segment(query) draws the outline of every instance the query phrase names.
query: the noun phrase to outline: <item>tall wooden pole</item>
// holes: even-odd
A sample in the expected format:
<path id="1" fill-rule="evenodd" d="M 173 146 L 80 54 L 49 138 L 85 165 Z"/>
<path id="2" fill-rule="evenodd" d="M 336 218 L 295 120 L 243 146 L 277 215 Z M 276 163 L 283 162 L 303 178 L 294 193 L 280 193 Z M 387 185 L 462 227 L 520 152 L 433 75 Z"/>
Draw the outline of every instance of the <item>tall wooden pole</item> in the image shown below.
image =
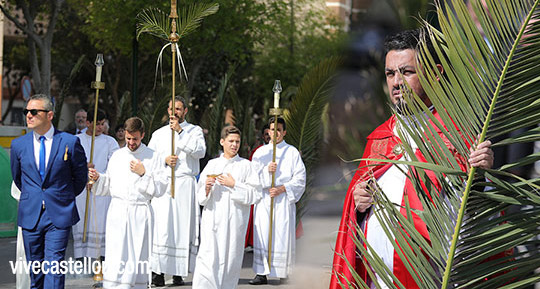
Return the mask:
<path id="1" fill-rule="evenodd" d="M 282 90 L 280 80 L 276 80 L 273 90 L 274 92 L 274 107 L 270 109 L 270 115 L 274 117 L 273 136 L 272 142 L 273 144 L 273 151 L 272 162 L 276 162 L 277 135 L 278 123 L 278 117 L 282 115 L 282 111 L 279 107 L 279 95 Z M 274 207 L 274 197 L 271 197 L 270 211 L 269 224 L 268 252 L 268 267 L 271 272 L 271 266 L 273 243 L 273 223 L 274 219 L 273 215 Z M 275 181 L 276 173 L 273 171 L 272 176 L 271 188 L 275 188 Z"/>
<path id="2" fill-rule="evenodd" d="M 171 43 L 172 57 L 172 84 L 171 107 L 172 113 L 176 118 L 175 107 L 175 90 L 176 56 L 176 49 L 179 38 L 178 34 L 176 32 L 176 19 L 178 18 L 176 0 L 171 0 L 171 11 L 169 17 L 172 19 L 171 24 L 171 34 L 169 35 L 169 39 Z M 171 167 L 171 197 L 174 198 L 175 196 L 175 167 Z M 171 127 L 171 155 L 175 155 L 175 132 Z"/>
<path id="3" fill-rule="evenodd" d="M 102 67 L 104 63 L 102 54 L 98 54 L 95 62 L 96 66 L 96 80 L 91 83 L 91 88 L 94 88 L 96 90 L 95 95 L 95 100 L 93 120 L 91 145 L 89 163 L 93 163 L 95 137 L 97 118 L 98 105 L 99 95 L 99 90 L 105 88 L 105 83 L 101 81 L 101 75 Z M 90 185 L 93 184 L 93 181 L 89 181 L 87 186 L 86 195 L 85 211 L 84 220 L 83 236 L 82 243 L 86 242 L 87 238 L 88 212 L 89 203 L 90 195 Z"/>

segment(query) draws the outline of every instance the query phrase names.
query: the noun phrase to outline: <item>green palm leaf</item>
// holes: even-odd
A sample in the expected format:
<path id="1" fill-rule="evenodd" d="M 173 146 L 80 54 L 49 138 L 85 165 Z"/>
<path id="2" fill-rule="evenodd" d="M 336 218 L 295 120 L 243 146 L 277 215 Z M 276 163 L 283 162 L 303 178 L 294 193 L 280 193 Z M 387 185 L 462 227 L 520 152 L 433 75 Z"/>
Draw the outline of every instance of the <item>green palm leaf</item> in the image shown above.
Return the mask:
<path id="1" fill-rule="evenodd" d="M 146 33 L 150 34 L 166 41 L 168 40 L 169 34 L 171 30 L 170 27 L 170 20 L 167 14 L 158 8 L 147 8 L 138 13 L 136 17 L 137 23 L 137 33 L 136 37 L 138 41 L 141 34 Z"/>
<path id="2" fill-rule="evenodd" d="M 137 15 L 137 39 L 144 33 L 148 33 L 166 41 L 169 39 L 169 35 L 171 31 L 171 22 L 168 14 L 157 8 L 146 8 Z M 179 17 L 177 23 L 177 32 L 180 38 L 185 37 L 201 25 L 203 19 L 208 16 L 217 13 L 219 7 L 219 3 L 200 3 L 187 6 L 179 11 Z"/>
<path id="3" fill-rule="evenodd" d="M 311 172 L 318 161 L 319 151 L 322 139 L 323 125 L 323 117 L 328 101 L 333 84 L 334 75 L 338 66 L 342 60 L 337 57 L 332 57 L 324 60 L 306 74 L 303 79 L 294 98 L 290 104 L 289 109 L 285 111 L 284 118 L 287 124 L 287 142 L 297 148 L 300 152 L 306 168 L 308 179 L 305 193 L 297 204 L 297 220 L 299 220 L 303 213 L 311 192 L 309 188 Z"/>
<path id="4" fill-rule="evenodd" d="M 465 160 L 469 154 L 468 146 L 472 143 L 503 136 L 517 129 L 525 129 L 525 133 L 513 138 L 506 138 L 493 145 L 503 147 L 518 143 L 530 142 L 538 139 L 538 129 L 528 129 L 540 122 L 540 103 L 535 95 L 540 88 L 539 80 L 540 22 L 539 0 L 524 0 L 486 1 L 487 9 L 478 1 L 472 1 L 474 10 L 485 33 L 485 38 L 475 25 L 467 8 L 462 0 L 452 0 L 449 8 L 437 3 L 440 31 L 426 24 L 429 37 L 444 69 L 444 75 L 437 71 L 433 57 L 422 40 L 420 63 L 425 73 L 420 75 L 421 83 L 441 118 L 441 124 L 415 94 L 405 94 L 411 111 L 409 116 L 398 116 L 398 135 L 403 141 L 408 160 L 399 163 L 414 167 L 408 177 L 416 188 L 423 207 L 422 211 L 413 210 L 405 203 L 406 217 L 400 213 L 400 206 L 393 204 L 379 190 L 373 209 L 374 217 L 378 218 L 408 270 L 420 288 L 521 288 L 540 281 L 540 274 L 532 272 L 540 265 L 539 242 L 536 238 L 540 227 L 540 199 L 538 187 L 540 180 L 512 175 L 509 169 L 524 166 L 538 159 L 538 155 L 531 155 L 507 164 L 496 170 L 486 171 L 467 167 L 466 176 L 459 170 L 456 154 Z M 373 271 L 367 272 L 375 279 L 375 273 L 388 288 L 405 288 L 373 251 L 361 233 L 356 241 L 359 252 Z M 430 242 L 418 233 L 412 220 L 413 213 L 417 214 L 427 226 Z M 524 207 L 519 214 L 499 215 L 512 204 Z M 428 171 L 434 174 L 442 189 L 437 189 L 433 180 L 428 177 Z M 356 274 L 355 279 L 361 288 L 370 288 Z M 429 165 L 415 156 L 416 145 Z M 511 251 L 519 245 L 521 250 Z M 489 260 L 498 253 L 498 258 Z M 375 281 L 377 288 L 382 285 Z"/>
<path id="5" fill-rule="evenodd" d="M 238 94 L 235 89 L 231 87 L 229 95 L 231 104 L 232 104 L 233 114 L 232 116 L 235 126 L 239 128 L 242 133 L 241 143 L 241 147 L 239 151 L 239 155 L 246 158 L 249 158 L 251 150 L 256 141 L 256 136 L 255 121 L 253 115 L 252 99 L 250 98 L 243 100 L 240 99 Z"/>
<path id="6" fill-rule="evenodd" d="M 180 11 L 177 28 L 177 31 L 180 37 L 180 38 L 184 37 L 201 25 L 202 20 L 206 17 L 213 14 L 217 13 L 219 7 L 219 3 L 198 3 L 200 4 L 188 6 L 186 9 Z"/>
<path id="7" fill-rule="evenodd" d="M 224 124 L 224 120 L 225 114 L 224 115 L 225 106 L 226 94 L 229 84 L 229 79 L 234 72 L 232 68 L 231 70 L 222 77 L 215 101 L 205 110 L 205 116 L 202 121 L 202 126 L 208 129 L 208 134 L 206 142 L 207 144 L 207 154 L 213 158 L 219 156 L 220 144 L 220 136 L 221 130 Z"/>

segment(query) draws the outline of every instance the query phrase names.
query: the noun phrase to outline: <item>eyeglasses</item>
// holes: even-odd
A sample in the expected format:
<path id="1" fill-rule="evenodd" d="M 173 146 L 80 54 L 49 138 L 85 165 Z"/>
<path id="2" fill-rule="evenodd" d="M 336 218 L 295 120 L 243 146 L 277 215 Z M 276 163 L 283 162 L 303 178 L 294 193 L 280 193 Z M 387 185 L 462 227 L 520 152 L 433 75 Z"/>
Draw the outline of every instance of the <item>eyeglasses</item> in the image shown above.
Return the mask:
<path id="1" fill-rule="evenodd" d="M 27 110 L 29 109 L 23 109 L 23 114 L 26 115 L 27 115 L 29 111 L 30 112 L 32 116 L 36 116 L 39 112 L 47 112 L 45 113 L 49 112 L 49 110 L 37 109 L 33 109 Z"/>

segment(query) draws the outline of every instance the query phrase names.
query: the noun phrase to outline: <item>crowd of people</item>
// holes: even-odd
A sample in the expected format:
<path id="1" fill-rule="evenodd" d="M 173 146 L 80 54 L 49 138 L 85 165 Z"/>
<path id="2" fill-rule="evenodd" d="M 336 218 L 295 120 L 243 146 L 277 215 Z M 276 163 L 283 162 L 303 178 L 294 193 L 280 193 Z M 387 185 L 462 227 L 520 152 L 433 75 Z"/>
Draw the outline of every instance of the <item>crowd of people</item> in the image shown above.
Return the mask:
<path id="1" fill-rule="evenodd" d="M 193 272 L 193 288 L 233 288 L 237 286 L 243 258 L 247 227 L 250 220 L 250 208 L 253 204 L 254 270 L 256 276 L 249 284 L 267 284 L 267 276 L 285 280 L 291 272 L 294 261 L 295 235 L 295 205 L 305 190 L 305 168 L 297 149 L 285 142 L 286 128 L 284 120 L 278 117 L 276 129 L 273 120 L 269 121 L 268 136 L 276 135 L 276 160 L 272 161 L 272 143 L 260 147 L 253 156 L 253 162 L 238 156 L 241 140 L 241 131 L 232 125 L 224 127 L 221 134 L 222 155 L 208 162 L 201 173 L 199 161 L 207 152 L 202 128 L 184 120 L 188 110 L 185 100 L 178 96 L 168 107 L 169 123 L 152 133 L 148 146 L 141 142 L 146 132 L 143 121 L 137 117 L 128 118 L 122 127 L 116 129 L 117 135 L 124 135 L 123 144 L 105 134 L 107 117 L 101 109 L 96 112 L 96 122 L 76 119 L 77 134 L 73 135 L 58 130 L 51 124 L 54 116 L 52 100 L 48 95 L 37 94 L 28 99 L 24 113 L 31 132 L 13 141 L 11 159 L 14 187 L 20 191 L 18 221 L 21 228 L 26 261 L 38 262 L 41 270 L 30 272 L 31 288 L 64 288 L 65 274 L 51 270 L 51 264 L 65 260 L 68 241 L 72 231 L 75 260 L 90 259 L 101 264 L 93 279 L 105 288 L 147 288 L 149 283 L 157 287 L 165 285 L 164 274 L 171 275 L 173 285 L 183 285 L 185 276 Z M 274 232 L 269 243 L 270 198 L 275 199 Z M 146 262 L 149 266 L 140 270 L 126 270 L 130 267 L 135 268 Z M 270 184 L 275 174 L 275 186 Z M 174 139 L 174 152 L 170 147 Z"/>

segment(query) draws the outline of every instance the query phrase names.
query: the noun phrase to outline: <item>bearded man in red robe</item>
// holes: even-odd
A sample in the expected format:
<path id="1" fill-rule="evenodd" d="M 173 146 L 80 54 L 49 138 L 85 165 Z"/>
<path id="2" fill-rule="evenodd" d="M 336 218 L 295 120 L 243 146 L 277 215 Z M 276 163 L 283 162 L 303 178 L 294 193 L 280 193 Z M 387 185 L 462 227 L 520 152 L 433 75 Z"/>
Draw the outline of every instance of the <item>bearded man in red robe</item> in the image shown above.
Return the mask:
<path id="1" fill-rule="evenodd" d="M 355 282 L 347 264 L 348 261 L 356 272 L 371 288 L 375 288 L 368 275 L 361 257 L 353 240 L 358 232 L 355 228 L 359 227 L 372 248 L 404 286 L 409 289 L 418 287 L 395 250 L 378 219 L 370 209 L 373 203 L 372 195 L 368 187 L 368 182 L 375 182 L 391 203 L 402 205 L 400 213 L 406 216 L 405 202 L 407 202 L 412 210 L 422 210 L 422 206 L 414 187 L 403 171 L 408 171 L 407 166 L 401 164 L 379 163 L 362 160 L 348 188 L 336 244 L 330 289 L 340 288 L 339 283 L 346 284 Z M 418 74 L 423 72 L 418 65 L 420 30 L 411 30 L 399 33 L 386 39 L 385 44 L 385 68 L 386 82 L 391 100 L 397 113 L 401 113 L 407 106 L 401 91 L 411 89 L 432 112 L 435 117 L 442 123 L 438 113 L 434 110 L 432 104 L 420 83 Z M 372 159 L 405 160 L 401 140 L 397 135 L 397 125 L 396 116 L 394 115 L 373 131 L 368 137 L 363 159 Z M 489 141 L 481 142 L 471 153 L 468 160 L 458 154 L 456 149 L 446 140 L 447 146 L 454 154 L 463 171 L 467 168 L 466 161 L 471 166 L 485 169 L 493 167 L 493 152 Z M 417 231 L 429 241 L 429 235 L 425 223 L 413 212 L 413 219 Z M 441 188 L 432 172 L 425 171 L 439 189 Z M 416 151 L 415 155 L 420 160 L 424 159 L 413 143 L 409 142 Z M 446 139 L 437 126 L 432 126 L 442 139 Z M 439 63 L 436 68 L 443 74 L 443 68 Z M 385 284 L 379 279 L 379 284 Z"/>

